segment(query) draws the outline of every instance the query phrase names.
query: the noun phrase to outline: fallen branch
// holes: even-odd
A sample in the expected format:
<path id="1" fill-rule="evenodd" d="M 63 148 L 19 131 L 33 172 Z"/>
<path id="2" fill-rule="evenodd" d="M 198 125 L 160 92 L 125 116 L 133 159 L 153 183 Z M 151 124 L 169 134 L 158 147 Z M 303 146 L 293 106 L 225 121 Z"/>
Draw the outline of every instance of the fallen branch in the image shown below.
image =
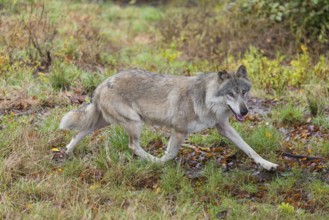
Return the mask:
<path id="1" fill-rule="evenodd" d="M 282 156 L 294 158 L 299 159 L 315 160 L 324 160 L 324 158 L 322 157 L 317 157 L 302 155 L 298 155 L 285 152 L 282 152 L 281 154 Z"/>

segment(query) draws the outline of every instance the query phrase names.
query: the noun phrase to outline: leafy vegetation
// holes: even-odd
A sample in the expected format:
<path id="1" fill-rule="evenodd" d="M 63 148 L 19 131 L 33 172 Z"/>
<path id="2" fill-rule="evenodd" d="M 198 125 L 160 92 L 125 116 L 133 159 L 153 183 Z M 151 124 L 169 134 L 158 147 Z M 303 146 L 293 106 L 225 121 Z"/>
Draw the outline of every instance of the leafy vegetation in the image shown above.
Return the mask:
<path id="1" fill-rule="evenodd" d="M 218 2 L 214 1 L 156 1 L 151 4 L 147 1 L 33 1 L 14 1 L 0 0 L 0 204 L 0 218 L 7 219 L 171 219 L 329 219 L 329 85 L 328 22 L 328 3 L 324 1 L 273 1 L 255 0 Z M 232 124 L 249 144 L 265 158 L 280 164 L 279 171 L 271 173 L 261 170 L 229 141 L 218 135 L 214 128 L 189 136 L 175 159 L 162 166 L 139 160 L 127 147 L 128 138 L 123 129 L 117 126 L 100 130 L 91 135 L 79 144 L 72 159 L 62 158 L 58 152 L 69 142 L 74 132 L 58 130 L 59 122 L 64 113 L 85 102 L 89 102 L 91 93 L 100 82 L 120 70 L 131 68 L 142 68 L 151 71 L 179 75 L 190 75 L 222 69 L 234 70 L 241 63 L 245 64 L 253 84 L 250 100 L 250 113 L 243 124 L 232 120 Z M 161 155 L 167 142 L 168 134 L 166 130 L 145 126 L 142 136 L 142 145 L 153 154 Z"/>
<path id="2" fill-rule="evenodd" d="M 305 42 L 309 42 L 316 39 L 324 43 L 328 43 L 327 37 L 329 29 L 329 19 L 328 15 L 329 9 L 328 2 L 325 0 L 313 0 L 309 1 L 305 0 L 294 0 L 290 1 L 274 0 L 267 1 L 263 0 L 253 0 L 249 1 L 245 1 L 242 5 L 242 11 L 250 15 L 254 15 L 261 18 L 264 18 L 268 21 L 281 23 L 286 26 L 289 26 L 290 29 L 295 32 L 295 37 L 297 42 L 299 43 L 303 41 Z"/>

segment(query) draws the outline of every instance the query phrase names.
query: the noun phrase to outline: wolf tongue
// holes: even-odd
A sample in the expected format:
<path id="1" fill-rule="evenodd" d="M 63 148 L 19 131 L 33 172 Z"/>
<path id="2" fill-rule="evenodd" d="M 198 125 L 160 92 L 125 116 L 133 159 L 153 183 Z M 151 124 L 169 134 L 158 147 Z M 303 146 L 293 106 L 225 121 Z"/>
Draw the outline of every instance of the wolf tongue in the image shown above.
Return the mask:
<path id="1" fill-rule="evenodd" d="M 236 119 L 239 121 L 243 121 L 244 120 L 244 116 L 243 116 L 236 114 L 235 115 Z"/>

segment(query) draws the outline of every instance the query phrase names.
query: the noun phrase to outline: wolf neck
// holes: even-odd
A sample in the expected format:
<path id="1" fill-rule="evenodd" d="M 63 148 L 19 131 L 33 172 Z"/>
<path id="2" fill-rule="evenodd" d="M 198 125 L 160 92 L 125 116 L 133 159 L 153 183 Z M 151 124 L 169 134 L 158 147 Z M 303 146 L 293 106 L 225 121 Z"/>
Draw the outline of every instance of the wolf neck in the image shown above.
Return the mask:
<path id="1" fill-rule="evenodd" d="M 218 90 L 225 84 L 225 82 L 219 78 L 217 73 L 209 73 L 207 78 L 205 94 L 205 105 L 209 112 L 210 113 L 214 114 L 216 118 L 217 119 L 225 117 L 229 117 L 229 114 L 226 113 L 230 111 L 228 110 L 223 96 L 218 94 Z"/>
<path id="2" fill-rule="evenodd" d="M 212 117 L 217 114 L 218 110 L 215 105 L 225 105 L 223 101 L 222 100 L 218 100 L 218 97 L 215 97 L 216 91 L 220 84 L 217 73 L 207 73 L 196 77 L 195 83 L 194 86 L 194 103 L 195 111 L 199 116 L 204 117 Z"/>

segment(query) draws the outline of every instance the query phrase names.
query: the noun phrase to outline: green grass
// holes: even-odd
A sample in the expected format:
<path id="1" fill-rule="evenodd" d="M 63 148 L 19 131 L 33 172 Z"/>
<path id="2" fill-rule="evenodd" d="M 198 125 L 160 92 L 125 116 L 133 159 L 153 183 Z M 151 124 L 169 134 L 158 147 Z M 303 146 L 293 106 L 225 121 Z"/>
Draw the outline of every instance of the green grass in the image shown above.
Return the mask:
<path id="1" fill-rule="evenodd" d="M 299 124 L 305 122 L 306 120 L 303 114 L 303 109 L 297 105 L 297 106 L 291 103 L 288 104 L 283 106 L 281 106 L 273 111 L 273 118 L 277 119 L 278 123 L 280 123 L 290 125 Z"/>
<path id="2" fill-rule="evenodd" d="M 275 128 L 271 126 L 267 125 L 263 125 L 258 127 L 252 131 L 250 135 L 246 136 L 246 140 L 253 148 L 256 152 L 262 153 L 266 153 L 270 154 L 270 151 L 274 153 L 279 150 L 280 146 L 279 144 L 281 139 L 281 137 L 279 131 Z"/>
<path id="3" fill-rule="evenodd" d="M 283 54 L 279 47 L 274 56 L 267 56 L 268 50 L 257 47 L 258 43 L 250 47 L 245 36 L 250 36 L 239 22 L 230 19 L 236 12 L 234 8 L 230 11 L 226 2 L 217 4 L 205 3 L 198 7 L 182 7 L 182 1 L 155 7 L 142 4 L 119 5 L 109 1 L 98 3 L 94 1 L 60 1 L 50 0 L 45 3 L 46 17 L 39 17 L 42 10 L 40 3 L 33 5 L 33 13 L 21 8 L 27 6 L 25 1 L 0 1 L 2 17 L 0 30 L 3 34 L 0 41 L 0 218 L 9 219 L 221 219 L 329 219 L 328 180 L 329 158 L 328 81 L 329 67 L 327 54 L 313 57 L 312 51 L 302 45 L 293 49 L 300 52 Z M 86 100 L 101 81 L 121 70 L 131 68 L 141 68 L 151 71 L 179 75 L 195 75 L 199 72 L 216 71 L 220 69 L 233 70 L 242 63 L 246 65 L 254 85 L 251 95 L 255 94 L 270 111 L 267 115 L 252 115 L 242 124 L 231 119 L 232 124 L 246 141 L 263 157 L 281 165 L 279 171 L 272 173 L 263 171 L 229 141 L 218 135 L 215 128 L 189 135 L 177 158 L 163 165 L 152 164 L 136 157 L 128 147 L 128 137 L 120 125 L 103 129 L 87 137 L 75 148 L 74 157 L 56 161 L 53 150 L 64 148 L 76 132 L 58 130 L 60 120 L 67 111 L 77 108 L 80 102 Z M 144 126 L 140 144 L 156 155 L 164 154 L 162 145 L 168 144 L 168 130 Z M 48 71 L 36 71 L 43 58 L 28 40 L 28 33 L 23 21 L 37 24 L 33 30 L 43 51 L 50 48 L 52 63 Z M 281 152 L 319 157 L 313 160 L 282 157 Z M 57 31 L 55 38 L 50 41 L 47 30 L 44 21 L 49 21 Z M 29 57 L 31 50 L 35 57 Z"/>

